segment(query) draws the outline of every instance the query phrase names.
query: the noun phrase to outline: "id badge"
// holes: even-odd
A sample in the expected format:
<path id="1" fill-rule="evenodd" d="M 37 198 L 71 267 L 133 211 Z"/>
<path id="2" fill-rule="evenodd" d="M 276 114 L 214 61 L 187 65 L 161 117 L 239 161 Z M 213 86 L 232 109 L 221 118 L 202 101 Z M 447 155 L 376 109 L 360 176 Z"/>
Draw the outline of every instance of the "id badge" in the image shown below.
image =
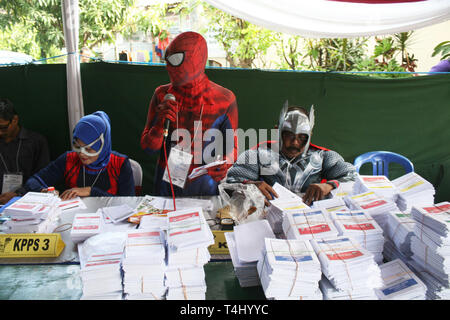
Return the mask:
<path id="1" fill-rule="evenodd" d="M 14 191 L 20 187 L 22 186 L 23 180 L 23 175 L 20 173 L 7 173 L 9 174 L 4 174 L 3 177 L 2 193 Z"/>
<path id="2" fill-rule="evenodd" d="M 193 155 L 190 153 L 185 152 L 180 149 L 174 147 L 171 150 L 168 160 L 168 165 L 170 172 L 170 176 L 173 184 L 181 188 L 184 188 L 185 183 L 187 179 L 187 175 L 192 161 Z M 170 183 L 169 176 L 168 177 L 167 166 L 163 176 L 163 180 Z"/>

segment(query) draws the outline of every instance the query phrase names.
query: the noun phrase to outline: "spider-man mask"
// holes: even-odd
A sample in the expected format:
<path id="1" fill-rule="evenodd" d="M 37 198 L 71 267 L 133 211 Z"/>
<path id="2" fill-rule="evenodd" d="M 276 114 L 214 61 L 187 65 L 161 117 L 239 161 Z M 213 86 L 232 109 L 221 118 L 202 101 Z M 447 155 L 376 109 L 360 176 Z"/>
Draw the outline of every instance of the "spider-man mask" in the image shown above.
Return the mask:
<path id="1" fill-rule="evenodd" d="M 199 34 L 195 32 L 184 32 L 179 35 L 170 43 L 165 52 L 166 67 L 172 84 L 174 86 L 181 86 L 191 82 L 204 73 L 207 57 L 207 47 L 206 40 Z"/>

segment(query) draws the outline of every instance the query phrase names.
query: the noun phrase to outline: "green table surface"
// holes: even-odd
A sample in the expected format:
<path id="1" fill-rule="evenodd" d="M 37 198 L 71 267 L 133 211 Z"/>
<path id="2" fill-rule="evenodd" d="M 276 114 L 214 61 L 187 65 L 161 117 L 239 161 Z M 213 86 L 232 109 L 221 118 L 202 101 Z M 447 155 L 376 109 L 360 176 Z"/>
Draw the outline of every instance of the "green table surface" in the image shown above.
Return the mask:
<path id="1" fill-rule="evenodd" d="M 82 284 L 80 276 L 80 266 L 77 264 L 41 264 L 37 265 L 6 265 L 0 266 L 0 300 L 78 300 L 82 295 Z M 235 275 L 232 263 L 231 261 L 211 261 L 204 266 L 207 286 L 206 300 L 265 300 L 264 292 L 260 286 L 244 288 L 240 287 L 238 280 Z"/>

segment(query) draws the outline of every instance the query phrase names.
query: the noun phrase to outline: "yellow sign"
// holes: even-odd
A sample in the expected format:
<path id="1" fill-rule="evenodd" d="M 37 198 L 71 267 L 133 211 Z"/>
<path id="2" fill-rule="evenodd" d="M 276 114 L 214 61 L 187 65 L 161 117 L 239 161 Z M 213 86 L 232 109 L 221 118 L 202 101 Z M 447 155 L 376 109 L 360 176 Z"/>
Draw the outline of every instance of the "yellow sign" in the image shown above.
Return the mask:
<path id="1" fill-rule="evenodd" d="M 212 232 L 214 236 L 215 243 L 208 248 L 211 255 L 212 254 L 219 254 L 217 255 L 225 254 L 229 254 L 229 250 L 227 244 L 225 236 L 225 232 L 231 232 L 231 230 L 229 231 L 216 230 L 212 230 Z"/>
<path id="2" fill-rule="evenodd" d="M 0 258 L 31 258 L 56 257 L 60 255 L 65 245 L 59 233 L 43 234 L 35 234 L 32 233 L 28 234 L 0 234 Z"/>

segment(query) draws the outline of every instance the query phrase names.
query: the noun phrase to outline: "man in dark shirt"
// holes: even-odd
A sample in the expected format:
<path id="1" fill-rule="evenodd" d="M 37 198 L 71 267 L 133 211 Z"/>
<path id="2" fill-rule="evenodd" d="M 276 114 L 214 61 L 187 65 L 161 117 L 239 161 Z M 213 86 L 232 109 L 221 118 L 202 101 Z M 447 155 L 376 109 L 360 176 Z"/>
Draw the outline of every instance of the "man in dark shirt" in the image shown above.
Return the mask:
<path id="1" fill-rule="evenodd" d="M 19 125 L 19 117 L 11 101 L 5 98 L 0 98 L 0 185 L 1 189 L 0 200 L 0 204 L 4 204 L 14 197 L 23 195 L 25 192 L 23 185 L 30 176 L 37 172 L 48 164 L 50 159 L 48 144 L 46 138 L 40 134 L 29 130 Z"/>

